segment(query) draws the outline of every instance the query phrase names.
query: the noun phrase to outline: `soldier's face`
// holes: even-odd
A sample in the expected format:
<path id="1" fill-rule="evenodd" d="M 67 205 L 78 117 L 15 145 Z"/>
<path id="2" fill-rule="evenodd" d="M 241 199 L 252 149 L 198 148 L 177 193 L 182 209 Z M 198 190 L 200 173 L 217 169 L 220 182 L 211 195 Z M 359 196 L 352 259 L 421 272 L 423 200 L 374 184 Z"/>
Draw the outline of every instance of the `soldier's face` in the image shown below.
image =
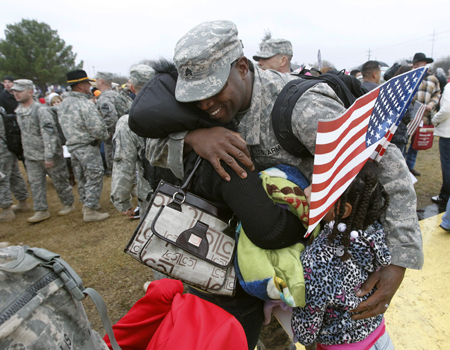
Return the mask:
<path id="1" fill-rule="evenodd" d="M 281 61 L 280 54 L 279 56 L 278 54 L 274 56 L 269 58 L 260 58 L 260 60 L 258 62 L 258 66 L 263 69 L 265 70 L 268 69 L 272 69 L 278 71 L 280 70 L 281 66 Z"/>
<path id="2" fill-rule="evenodd" d="M 15 98 L 19 103 L 23 103 L 28 101 L 32 98 L 33 94 L 33 92 L 32 90 L 28 90 L 20 91 L 13 90 L 13 93 Z"/>
<path id="3" fill-rule="evenodd" d="M 90 93 L 90 88 L 91 86 L 89 82 L 88 81 L 84 81 L 77 84 L 79 87 L 79 88 L 83 93 L 88 94 Z"/>
<path id="4" fill-rule="evenodd" d="M 248 61 L 244 56 L 245 62 L 241 62 L 240 59 L 232 66 L 227 82 L 219 93 L 209 98 L 197 102 L 197 106 L 209 114 L 210 118 L 218 121 L 223 124 L 226 124 L 234 118 L 238 112 L 247 109 L 250 103 L 251 97 L 251 86 L 248 85 Z"/>

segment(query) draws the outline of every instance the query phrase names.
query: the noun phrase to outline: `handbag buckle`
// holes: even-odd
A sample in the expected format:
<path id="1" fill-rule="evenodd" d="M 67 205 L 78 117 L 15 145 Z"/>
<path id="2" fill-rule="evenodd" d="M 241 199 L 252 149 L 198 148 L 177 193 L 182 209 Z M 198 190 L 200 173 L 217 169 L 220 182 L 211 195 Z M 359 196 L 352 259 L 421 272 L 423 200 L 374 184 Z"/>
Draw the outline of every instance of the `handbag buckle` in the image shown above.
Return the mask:
<path id="1" fill-rule="evenodd" d="M 178 192 L 175 192 L 172 197 L 173 201 L 177 203 L 182 204 L 184 203 L 186 198 L 185 194 L 181 192 L 182 193 Z M 177 200 L 176 196 L 178 195 L 181 195 L 182 196 L 182 200 L 181 201 Z"/>

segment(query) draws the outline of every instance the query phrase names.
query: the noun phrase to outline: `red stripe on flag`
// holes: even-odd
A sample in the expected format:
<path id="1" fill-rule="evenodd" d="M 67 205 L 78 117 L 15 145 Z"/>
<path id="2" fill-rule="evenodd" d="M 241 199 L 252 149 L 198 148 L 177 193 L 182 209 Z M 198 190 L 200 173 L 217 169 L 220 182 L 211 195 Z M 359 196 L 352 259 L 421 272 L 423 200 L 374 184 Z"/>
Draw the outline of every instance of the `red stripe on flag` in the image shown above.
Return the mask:
<path id="1" fill-rule="evenodd" d="M 337 189 L 341 188 L 344 184 L 357 175 L 367 160 L 368 159 L 364 159 L 362 163 L 355 167 L 348 173 L 343 177 L 330 189 L 329 193 L 334 193 Z M 309 225 L 312 225 L 321 220 L 326 213 L 328 212 L 335 202 L 329 205 L 320 212 L 322 213 L 309 218 Z M 320 209 L 320 207 L 324 205 L 329 198 L 328 196 L 316 201 L 312 202 L 311 205 L 310 210 L 315 209 Z"/>
<path id="2" fill-rule="evenodd" d="M 349 161 L 358 157 L 358 155 L 362 153 L 366 149 L 365 142 L 361 144 L 353 151 L 353 152 L 348 155 L 334 171 L 327 181 L 320 183 L 313 183 L 312 188 L 312 192 L 319 192 L 325 190 L 334 179 L 335 175 L 339 175 L 340 171 L 347 165 Z M 314 170 L 314 174 L 318 174 L 315 172 Z"/>
<path id="3" fill-rule="evenodd" d="M 338 129 L 350 118 L 354 111 L 365 106 L 367 104 L 376 99 L 379 93 L 379 88 L 378 88 L 365 95 L 358 100 L 340 117 L 336 119 L 326 121 L 318 124 L 317 133 L 326 133 L 334 131 Z M 374 109 L 372 107 L 371 111 Z"/>
<path id="4" fill-rule="evenodd" d="M 348 146 L 355 143 L 360 137 L 367 133 L 367 126 L 362 128 L 359 132 L 352 136 L 340 149 L 333 159 L 329 162 L 325 164 L 319 164 L 314 166 L 314 174 L 321 174 L 326 172 L 331 169 L 334 165 L 339 160 L 343 153 L 344 153 L 348 150 Z M 334 142 L 333 143 L 324 145 L 320 145 L 319 150 L 316 145 L 316 153 L 315 151 L 316 156 L 326 154 L 336 149 L 338 143 Z"/>

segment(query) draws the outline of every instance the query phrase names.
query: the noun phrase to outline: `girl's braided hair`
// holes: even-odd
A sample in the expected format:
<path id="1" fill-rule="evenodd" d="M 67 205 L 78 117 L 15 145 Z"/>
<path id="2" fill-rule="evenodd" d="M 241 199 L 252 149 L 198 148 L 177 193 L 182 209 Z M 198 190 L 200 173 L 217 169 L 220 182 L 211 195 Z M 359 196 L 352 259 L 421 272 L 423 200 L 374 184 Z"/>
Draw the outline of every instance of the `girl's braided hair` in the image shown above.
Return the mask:
<path id="1" fill-rule="evenodd" d="M 328 238 L 330 243 L 339 238 L 344 248 L 344 255 L 340 258 L 345 261 L 351 256 L 348 250 L 350 242 L 350 233 L 353 231 L 364 230 L 370 225 L 376 222 L 382 213 L 384 213 L 389 204 L 389 195 L 379 181 L 378 176 L 379 174 L 378 163 L 370 160 L 368 160 L 359 173 L 352 182 L 345 192 L 344 192 L 335 206 L 335 221 L 332 231 Z M 346 203 L 352 204 L 352 212 L 347 218 L 343 219 Z M 338 229 L 339 223 L 344 223 L 346 227 L 345 231 L 341 233 Z"/>

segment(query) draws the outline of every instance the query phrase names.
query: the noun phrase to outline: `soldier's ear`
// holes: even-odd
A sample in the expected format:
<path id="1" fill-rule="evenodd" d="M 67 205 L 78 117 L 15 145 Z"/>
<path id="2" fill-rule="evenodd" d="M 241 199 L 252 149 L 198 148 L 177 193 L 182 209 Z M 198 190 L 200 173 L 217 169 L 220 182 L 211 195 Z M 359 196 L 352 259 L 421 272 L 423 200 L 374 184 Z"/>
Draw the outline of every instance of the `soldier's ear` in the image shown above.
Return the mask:
<path id="1" fill-rule="evenodd" d="M 248 59 L 244 56 L 243 56 L 239 58 L 236 63 L 236 68 L 239 72 L 240 76 L 243 78 L 245 78 L 249 70 L 249 64 Z"/>

